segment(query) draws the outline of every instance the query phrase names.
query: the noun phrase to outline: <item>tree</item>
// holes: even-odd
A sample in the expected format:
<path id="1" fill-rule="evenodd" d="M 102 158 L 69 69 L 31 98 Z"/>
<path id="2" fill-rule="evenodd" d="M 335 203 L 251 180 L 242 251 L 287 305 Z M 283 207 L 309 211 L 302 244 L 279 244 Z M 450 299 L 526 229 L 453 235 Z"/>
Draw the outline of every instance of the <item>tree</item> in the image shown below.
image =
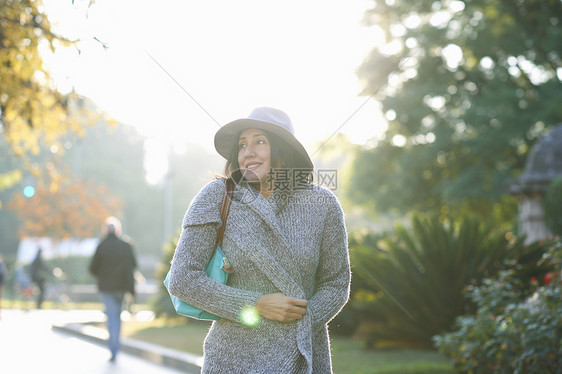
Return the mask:
<path id="1" fill-rule="evenodd" d="M 100 235 L 101 224 L 106 217 L 113 215 L 121 209 L 121 200 L 114 195 L 103 185 L 95 185 L 86 181 L 80 181 L 69 183 L 63 183 L 54 191 L 41 184 L 37 186 L 36 193 L 30 199 L 21 194 L 15 194 L 6 208 L 16 211 L 21 224 L 19 232 L 20 237 L 49 236 L 55 238 L 62 238 L 75 237 L 79 238 L 96 237 Z"/>
<path id="2" fill-rule="evenodd" d="M 42 51 L 47 50 L 54 52 L 56 48 L 73 46 L 75 42 L 53 32 L 47 16 L 44 11 L 40 0 L 26 0 L 20 1 L 0 0 L 0 134 L 10 146 L 12 153 L 24 160 L 23 168 L 30 169 L 32 163 L 27 156 L 38 154 L 42 146 L 63 148 L 59 143 L 60 136 L 70 132 L 82 134 L 84 125 L 93 123 L 100 115 L 91 112 L 83 111 L 83 99 L 73 92 L 65 94 L 58 91 L 56 85 L 43 63 Z M 0 189 L 9 187 L 20 181 L 13 178 L 15 170 L 0 172 Z M 39 171 L 45 172 L 45 165 L 40 165 Z"/>
<path id="3" fill-rule="evenodd" d="M 57 135 L 65 132 L 70 129 L 81 130 L 81 125 L 76 121 L 69 120 L 67 112 L 70 102 L 74 97 L 70 95 L 63 95 L 53 88 L 54 84 L 44 66 L 40 50 L 45 45 L 54 52 L 56 45 L 68 45 L 72 42 L 53 33 L 47 17 L 41 10 L 41 2 L 32 0 L 20 1 L 1 0 L 0 13 L 0 64 L 1 68 L 0 73 L 0 122 L 2 131 L 17 155 L 29 150 L 36 154 L 39 150 L 39 137 L 44 136 L 46 141 L 53 141 Z"/>
<path id="4" fill-rule="evenodd" d="M 86 137 L 68 140 L 73 144 L 61 158 L 59 169 L 68 168 L 67 174 L 72 174 L 96 184 L 103 184 L 113 193 L 121 198 L 123 203 L 123 223 L 125 232 L 135 240 L 137 253 L 159 254 L 163 244 L 168 242 L 181 226 L 181 222 L 190 201 L 205 183 L 211 179 L 210 170 L 218 171 L 223 163 L 217 156 L 211 154 L 198 145 L 186 145 L 186 152 L 182 155 L 170 153 L 170 161 L 172 205 L 170 211 L 171 232 L 163 234 L 164 208 L 164 193 L 162 185 L 151 185 L 147 183 L 143 162 L 145 157 L 144 148 L 146 139 L 133 127 L 121 124 L 113 126 L 100 121 L 98 124 L 86 129 Z"/>
<path id="5" fill-rule="evenodd" d="M 353 202 L 371 205 L 379 211 L 437 210 L 445 206 L 450 209 L 467 208 L 486 216 L 498 210 L 499 202 L 506 199 L 507 184 L 522 170 L 526 156 L 533 143 L 562 118 L 562 48 L 561 39 L 562 3 L 558 1 L 502 1 L 498 0 L 436 1 L 373 0 L 374 7 L 366 13 L 366 23 L 384 32 L 386 44 L 373 48 L 357 72 L 364 83 L 363 94 L 375 96 L 380 101 L 389 124 L 388 130 L 376 147 L 359 151 L 354 164 L 355 172 L 351 179 L 353 190 L 349 195 Z"/>
<path id="6" fill-rule="evenodd" d="M 143 163 L 144 153 L 143 147 L 145 139 L 133 127 L 121 124 L 113 125 L 100 121 L 99 123 L 86 129 L 84 138 L 77 136 L 66 138 L 72 145 L 60 159 L 59 169 L 64 170 L 64 174 L 87 181 L 93 184 L 106 186 L 111 193 L 119 197 L 122 203 L 121 207 L 123 231 L 134 239 L 136 253 L 155 253 L 160 250 L 162 242 L 161 228 L 162 224 L 161 192 L 146 182 Z M 111 215 L 118 214 L 114 211 Z M 103 220 L 98 223 L 97 228 Z"/>

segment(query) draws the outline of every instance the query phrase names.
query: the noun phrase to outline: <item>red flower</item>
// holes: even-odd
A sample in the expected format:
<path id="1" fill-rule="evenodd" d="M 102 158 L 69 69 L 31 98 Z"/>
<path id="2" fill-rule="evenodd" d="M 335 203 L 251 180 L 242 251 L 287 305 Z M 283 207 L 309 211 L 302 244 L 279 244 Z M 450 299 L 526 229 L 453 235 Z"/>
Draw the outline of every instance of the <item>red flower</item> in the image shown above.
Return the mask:
<path id="1" fill-rule="evenodd" d="M 537 285 L 538 283 L 537 279 L 535 279 L 537 278 L 533 276 L 530 280 L 532 285 Z M 545 277 L 546 279 L 546 276 Z"/>
<path id="2" fill-rule="evenodd" d="M 545 273 L 544 280 L 545 284 L 547 285 L 551 284 L 553 280 L 557 277 L 557 272 L 550 272 L 546 274 Z"/>
<path id="3" fill-rule="evenodd" d="M 495 316 L 494 315 L 490 315 L 489 318 L 489 319 L 493 321 L 494 319 L 495 321 Z"/>

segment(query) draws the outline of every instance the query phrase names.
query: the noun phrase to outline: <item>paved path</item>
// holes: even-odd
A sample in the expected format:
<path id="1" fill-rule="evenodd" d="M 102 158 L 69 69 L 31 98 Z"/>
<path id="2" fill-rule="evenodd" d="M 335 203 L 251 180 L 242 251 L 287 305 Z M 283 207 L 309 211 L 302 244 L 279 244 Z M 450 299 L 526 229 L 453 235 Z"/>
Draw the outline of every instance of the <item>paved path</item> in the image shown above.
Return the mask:
<path id="1" fill-rule="evenodd" d="M 52 329 L 53 324 L 77 323 L 82 322 L 103 320 L 103 314 L 98 311 L 73 311 L 39 310 L 24 311 L 3 309 L 1 313 L 0 326 L 0 373 L 5 374 L 33 374 L 42 373 L 65 374 L 136 374 L 140 373 L 163 374 L 174 374 L 187 372 L 169 368 L 149 361 L 127 353 L 120 353 L 116 363 L 109 363 L 109 351 L 103 346 L 86 341 L 75 336 L 58 332 Z"/>

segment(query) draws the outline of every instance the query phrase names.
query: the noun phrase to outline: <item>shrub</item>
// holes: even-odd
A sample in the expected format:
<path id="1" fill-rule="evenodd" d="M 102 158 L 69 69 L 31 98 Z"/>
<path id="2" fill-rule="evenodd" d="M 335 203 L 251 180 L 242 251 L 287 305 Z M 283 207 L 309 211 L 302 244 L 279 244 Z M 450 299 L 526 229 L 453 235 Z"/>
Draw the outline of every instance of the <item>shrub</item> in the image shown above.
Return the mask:
<path id="1" fill-rule="evenodd" d="M 464 289 L 471 284 L 478 284 L 484 278 L 493 276 L 502 269 L 505 258 L 518 258 L 525 254 L 529 259 L 537 256 L 525 248 L 522 242 L 475 219 L 449 220 L 443 222 L 436 218 L 413 216 L 411 228 L 398 226 L 393 235 L 373 243 L 372 237 L 364 241 L 355 239 L 351 246 L 351 254 L 354 286 L 350 308 L 360 320 L 357 337 L 366 339 L 369 345 L 376 347 L 390 346 L 428 348 L 433 347 L 432 336 L 452 329 L 457 316 L 474 312 L 474 304 L 464 296 Z"/>
<path id="2" fill-rule="evenodd" d="M 433 338 L 439 351 L 451 357 L 457 370 L 462 373 L 560 373 L 562 369 L 562 283 L 560 275 L 562 256 L 562 245 L 560 239 L 548 243 L 548 250 L 538 266 L 547 266 L 554 270 L 549 272 L 542 280 L 532 279 L 531 286 L 525 284 L 518 275 L 520 265 L 516 264 L 510 269 L 502 271 L 496 279 L 486 279 L 481 286 L 469 288 L 468 296 L 477 306 L 477 315 L 460 317 L 456 321 L 457 330 Z"/>
<path id="3" fill-rule="evenodd" d="M 171 301 L 169 293 L 162 282 L 165 278 L 169 270 L 179 236 L 179 235 L 171 240 L 164 246 L 161 260 L 156 269 L 154 276 L 159 285 L 158 293 L 150 300 L 149 304 L 156 317 L 174 317 L 178 316 Z"/>

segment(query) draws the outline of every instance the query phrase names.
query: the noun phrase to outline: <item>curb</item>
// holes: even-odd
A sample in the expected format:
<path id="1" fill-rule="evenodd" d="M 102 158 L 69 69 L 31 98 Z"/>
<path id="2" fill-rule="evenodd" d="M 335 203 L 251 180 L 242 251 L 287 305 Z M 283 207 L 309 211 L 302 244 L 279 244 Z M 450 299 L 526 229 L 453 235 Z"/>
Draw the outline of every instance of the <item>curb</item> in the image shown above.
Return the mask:
<path id="1" fill-rule="evenodd" d="M 200 356 L 185 352 L 142 341 L 130 338 L 121 338 L 121 351 L 146 359 L 154 363 L 164 365 L 168 367 L 184 371 L 188 373 L 200 373 L 203 360 L 202 356 Z M 51 329 L 76 336 L 100 345 L 107 345 L 108 334 L 106 330 L 97 327 L 76 323 L 68 324 L 53 324 Z"/>

